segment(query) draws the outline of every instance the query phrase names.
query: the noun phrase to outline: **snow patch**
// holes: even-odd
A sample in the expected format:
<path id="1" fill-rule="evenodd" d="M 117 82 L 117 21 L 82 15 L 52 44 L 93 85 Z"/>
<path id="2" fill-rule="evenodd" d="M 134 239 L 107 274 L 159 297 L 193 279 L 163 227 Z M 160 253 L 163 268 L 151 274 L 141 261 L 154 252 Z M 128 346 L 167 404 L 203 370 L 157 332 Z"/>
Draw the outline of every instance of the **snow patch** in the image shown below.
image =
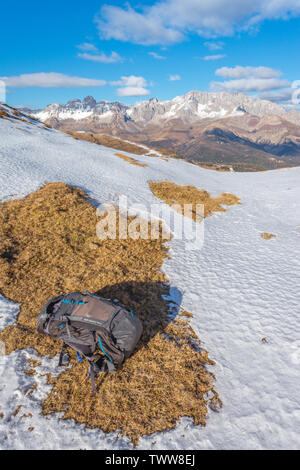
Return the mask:
<path id="1" fill-rule="evenodd" d="M 190 420 L 183 418 L 174 430 L 142 438 L 139 449 L 298 449 L 300 445 L 300 348 L 299 340 L 300 232 L 296 230 L 300 219 L 300 168 L 256 173 L 220 173 L 207 170 L 180 160 L 171 159 L 167 162 L 159 158 L 139 156 L 139 161 L 147 163 L 147 167 L 141 168 L 114 157 L 115 150 L 82 141 L 76 141 L 66 134 L 2 118 L 0 122 L 0 200 L 31 193 L 46 181 L 62 181 L 82 188 L 99 203 L 105 201 L 117 202 L 120 194 L 127 195 L 129 205 L 138 203 L 148 205 L 158 202 L 148 187 L 148 181 L 169 181 L 183 185 L 191 185 L 215 195 L 229 191 L 241 199 L 242 205 L 229 207 L 226 213 L 217 213 L 205 220 L 205 242 L 202 251 L 186 251 L 183 241 L 173 239 L 169 244 L 171 257 L 164 262 L 163 269 L 172 284 L 182 295 L 182 307 L 193 313 L 192 325 L 217 366 L 212 369 L 217 379 L 216 388 L 225 406 L 219 414 L 210 412 L 206 428 L 194 426 Z M 40 402 L 50 391 L 42 372 L 55 372 L 56 360 L 43 359 L 37 375 L 24 376 L 25 361 L 34 351 L 26 350 L 6 355 L 5 374 L 0 382 L 0 410 L 5 416 L 0 421 L 0 447 L 5 449 L 40 448 L 66 449 L 86 448 L 129 449 L 131 443 L 112 434 L 106 435 L 98 430 L 87 430 L 71 421 L 59 421 L 59 415 L 45 417 L 40 415 Z M 16 319 L 18 307 L 0 297 L 0 329 Z M 11 415 L 19 405 L 33 418 L 25 418 Z M 276 239 L 267 242 L 259 235 L 265 231 L 277 234 Z M 30 395 L 29 388 L 35 380 L 38 385 L 37 391 Z"/>

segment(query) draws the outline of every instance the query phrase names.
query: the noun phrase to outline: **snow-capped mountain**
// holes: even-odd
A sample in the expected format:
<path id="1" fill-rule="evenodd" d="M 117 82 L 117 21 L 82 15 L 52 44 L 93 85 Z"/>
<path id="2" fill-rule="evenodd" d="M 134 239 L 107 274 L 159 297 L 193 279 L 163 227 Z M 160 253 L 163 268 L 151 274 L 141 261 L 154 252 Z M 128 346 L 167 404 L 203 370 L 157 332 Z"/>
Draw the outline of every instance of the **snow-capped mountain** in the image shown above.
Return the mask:
<path id="1" fill-rule="evenodd" d="M 89 96 L 82 101 L 77 99 L 71 100 L 65 105 L 51 104 L 44 109 L 35 112 L 35 116 L 42 121 L 54 119 L 61 121 L 71 120 L 78 121 L 93 120 L 94 124 L 98 120 L 100 124 L 109 124 L 116 120 L 131 121 L 138 125 L 157 124 L 165 124 L 175 119 L 181 120 L 185 123 L 192 123 L 205 119 L 219 119 L 238 116 L 242 116 L 246 113 L 260 117 L 268 115 L 284 115 L 291 120 L 298 119 L 300 124 L 300 119 L 297 113 L 289 113 L 283 108 L 269 101 L 252 98 L 239 93 L 233 94 L 223 92 L 215 93 L 194 91 L 167 101 L 159 101 L 156 97 L 133 106 L 125 105 L 118 102 L 96 101 L 93 97 Z"/>
<path id="2" fill-rule="evenodd" d="M 270 102 L 261 100 L 255 100 L 242 94 L 232 94 L 223 92 L 215 93 L 193 91 L 181 96 L 179 96 L 169 101 L 159 101 L 155 98 L 144 102 L 139 103 L 127 112 L 134 121 L 154 124 L 169 121 L 173 119 L 180 119 L 187 123 L 191 123 L 205 119 L 219 119 L 238 116 L 242 116 L 247 113 L 253 115 L 262 116 L 268 114 L 284 114 L 285 112 L 283 108 Z"/>
<path id="3" fill-rule="evenodd" d="M 65 105 L 54 103 L 41 110 L 34 113 L 37 118 L 44 121 L 54 118 L 61 120 L 65 120 L 72 119 L 76 121 L 89 118 L 96 116 L 97 118 L 109 121 L 114 114 L 125 113 L 128 108 L 129 107 L 118 102 L 110 103 L 106 101 L 101 101 L 97 103 L 95 99 L 91 96 L 87 96 L 84 100 L 75 99 L 71 100 Z"/>
<path id="4" fill-rule="evenodd" d="M 194 91 L 167 101 L 160 101 L 155 98 L 129 106 L 118 102 L 96 101 L 91 95 L 82 100 L 71 100 L 66 105 L 52 104 L 41 110 L 32 113 L 35 117 L 55 128 L 70 131 L 84 131 L 109 134 L 151 146 L 170 149 L 184 158 L 205 162 L 230 163 L 251 163 L 251 169 L 267 169 L 300 164 L 300 114 L 295 111 L 287 111 L 280 106 L 269 101 L 257 99 L 238 93 L 234 94 L 223 92 L 205 92 Z"/>

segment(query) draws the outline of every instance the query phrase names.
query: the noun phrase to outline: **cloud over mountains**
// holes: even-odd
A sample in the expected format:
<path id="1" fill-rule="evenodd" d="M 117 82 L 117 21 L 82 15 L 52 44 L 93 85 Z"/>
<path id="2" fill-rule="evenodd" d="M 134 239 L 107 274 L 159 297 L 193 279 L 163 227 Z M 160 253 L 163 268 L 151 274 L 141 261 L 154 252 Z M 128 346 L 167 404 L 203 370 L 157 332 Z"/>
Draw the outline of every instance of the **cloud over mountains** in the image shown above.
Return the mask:
<path id="1" fill-rule="evenodd" d="M 237 66 L 232 68 L 224 67 L 216 70 L 215 74 L 229 80 L 221 82 L 215 81 L 211 83 L 211 89 L 218 91 L 241 92 L 263 92 L 285 88 L 291 85 L 289 81 L 280 79 L 282 72 L 268 67 Z"/>

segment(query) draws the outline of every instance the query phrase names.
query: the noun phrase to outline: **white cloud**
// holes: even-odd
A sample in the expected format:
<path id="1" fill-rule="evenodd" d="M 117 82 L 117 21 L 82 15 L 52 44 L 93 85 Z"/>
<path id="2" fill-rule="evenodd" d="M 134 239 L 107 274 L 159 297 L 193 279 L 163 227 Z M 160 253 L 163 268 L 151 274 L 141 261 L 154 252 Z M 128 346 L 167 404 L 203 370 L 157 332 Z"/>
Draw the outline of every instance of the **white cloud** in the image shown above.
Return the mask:
<path id="1" fill-rule="evenodd" d="M 77 87 L 102 86 L 106 85 L 106 80 L 99 80 L 66 75 L 52 72 L 53 73 L 43 73 L 23 74 L 18 76 L 4 77 L 0 77 L 5 83 L 9 87 L 21 88 L 34 87 L 48 88 L 55 87 Z"/>
<path id="2" fill-rule="evenodd" d="M 169 77 L 169 81 L 177 81 L 181 80 L 181 76 L 177 74 L 173 75 L 170 75 Z"/>
<path id="3" fill-rule="evenodd" d="M 150 91 L 142 87 L 123 87 L 125 88 L 121 88 L 117 89 L 117 92 L 118 96 L 123 97 L 131 97 L 144 96 L 148 96 L 150 93 Z"/>
<path id="4" fill-rule="evenodd" d="M 151 12 L 153 7 L 149 9 L 149 13 L 140 13 L 128 6 L 124 9 L 115 6 L 105 5 L 101 8 L 100 16 L 96 19 L 101 37 L 105 39 L 115 39 L 123 41 L 129 41 L 145 45 L 156 44 L 171 44 L 183 40 L 184 36 L 181 32 L 165 25 L 163 18 L 155 14 L 152 16 Z"/>
<path id="5" fill-rule="evenodd" d="M 147 81 L 144 77 L 131 75 L 132 76 L 121 76 L 121 80 L 110 82 L 111 86 L 119 86 L 122 88 L 118 88 L 117 91 L 118 96 L 126 97 L 133 96 L 146 96 L 150 94 L 150 91 L 146 87 L 148 86 Z"/>
<path id="6" fill-rule="evenodd" d="M 134 86 L 140 87 L 147 86 L 147 82 L 145 78 L 141 76 L 136 76 L 132 75 L 130 76 L 123 76 L 122 75 L 121 80 L 111 82 L 110 84 L 114 86 L 114 85 L 131 86 L 136 87 Z"/>
<path id="7" fill-rule="evenodd" d="M 190 33 L 196 33 L 204 37 L 210 38 L 220 36 L 232 35 L 236 31 L 243 31 L 248 30 L 268 19 L 287 19 L 300 16 L 300 0 L 185 0 L 161 0 L 150 6 L 146 6 L 139 9 L 133 9 L 128 5 L 123 8 L 110 5 L 105 5 L 101 8 L 100 13 L 96 19 L 101 37 L 105 39 L 114 39 L 147 45 L 154 44 L 172 44 L 183 40 Z"/>
<path id="8" fill-rule="evenodd" d="M 288 110 L 295 110 L 300 112 L 300 102 L 299 100 L 300 96 L 299 87 L 297 90 L 295 95 L 295 88 L 292 87 L 277 91 L 266 92 L 259 95 L 259 98 L 271 101 L 284 107 Z M 298 86 L 300 87 L 300 82 Z"/>
<path id="9" fill-rule="evenodd" d="M 222 59 L 226 57 L 228 57 L 224 54 L 216 54 L 218 55 L 213 55 L 205 56 L 203 59 L 206 61 L 213 61 Z"/>
<path id="10" fill-rule="evenodd" d="M 76 46 L 77 48 L 83 51 L 90 52 L 98 52 L 98 51 L 97 47 L 90 43 L 83 43 Z"/>
<path id="11" fill-rule="evenodd" d="M 292 88 L 288 88 L 279 91 L 275 91 L 267 92 L 260 94 L 259 97 L 261 99 L 268 100 L 276 103 L 283 104 L 291 104 L 292 102 L 293 89 Z"/>
<path id="12" fill-rule="evenodd" d="M 251 77 L 249 78 L 244 78 L 235 80 L 231 80 L 224 82 L 212 82 L 211 85 L 212 90 L 218 91 L 239 92 L 261 92 L 279 89 L 284 88 L 291 84 L 286 80 L 282 80 L 274 78 L 259 78 Z"/>
<path id="13" fill-rule="evenodd" d="M 86 60 L 103 63 L 112 63 L 121 62 L 124 60 L 115 52 L 111 52 L 111 53 L 110 57 L 103 53 L 95 55 L 96 54 L 91 54 L 84 52 L 86 53 L 79 53 L 78 56 L 79 57 Z"/>
<path id="14" fill-rule="evenodd" d="M 160 60 L 164 60 L 167 58 L 164 56 L 162 56 L 158 54 L 155 52 L 149 52 L 148 54 L 155 58 L 156 59 Z"/>
<path id="15" fill-rule="evenodd" d="M 289 81 L 280 79 L 282 72 L 268 67 L 261 66 L 257 67 L 249 66 L 238 66 L 231 68 L 227 67 L 223 67 L 216 70 L 215 74 L 224 78 L 231 79 L 223 82 L 211 82 L 211 89 L 218 91 L 241 92 L 264 92 L 282 89 L 291 85 Z"/>
<path id="16" fill-rule="evenodd" d="M 281 77 L 282 72 L 271 68 L 262 66 L 258 67 L 246 66 L 247 67 L 241 66 L 237 66 L 232 68 L 227 67 L 223 67 L 215 71 L 216 75 L 221 76 L 225 78 L 232 78 L 236 79 L 243 78 L 249 78 L 249 77 L 265 79 Z"/>
<path id="17" fill-rule="evenodd" d="M 223 50 L 224 44 L 223 42 L 205 42 L 204 45 L 211 51 Z"/>

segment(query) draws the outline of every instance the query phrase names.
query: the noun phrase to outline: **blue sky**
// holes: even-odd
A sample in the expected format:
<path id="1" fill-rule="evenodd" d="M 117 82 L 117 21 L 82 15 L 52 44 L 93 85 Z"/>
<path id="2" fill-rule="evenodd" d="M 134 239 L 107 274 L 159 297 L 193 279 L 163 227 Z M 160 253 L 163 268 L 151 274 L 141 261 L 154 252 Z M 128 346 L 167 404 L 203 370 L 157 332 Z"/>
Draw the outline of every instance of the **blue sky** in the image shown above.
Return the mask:
<path id="1" fill-rule="evenodd" d="M 32 0 L 28 2 L 6 3 L 1 5 L 1 16 L 6 20 L 1 22 L 0 77 L 7 85 L 7 104 L 41 107 L 53 102 L 64 103 L 70 99 L 92 95 L 98 100 L 120 101 L 132 104 L 155 96 L 159 99 L 169 99 L 195 89 L 203 91 L 220 90 L 257 94 L 286 105 L 292 105 L 293 82 L 300 79 L 299 55 L 300 45 L 300 0 L 188 0 L 133 1 L 128 4 L 116 0 L 75 2 L 66 0 L 46 2 Z"/>

